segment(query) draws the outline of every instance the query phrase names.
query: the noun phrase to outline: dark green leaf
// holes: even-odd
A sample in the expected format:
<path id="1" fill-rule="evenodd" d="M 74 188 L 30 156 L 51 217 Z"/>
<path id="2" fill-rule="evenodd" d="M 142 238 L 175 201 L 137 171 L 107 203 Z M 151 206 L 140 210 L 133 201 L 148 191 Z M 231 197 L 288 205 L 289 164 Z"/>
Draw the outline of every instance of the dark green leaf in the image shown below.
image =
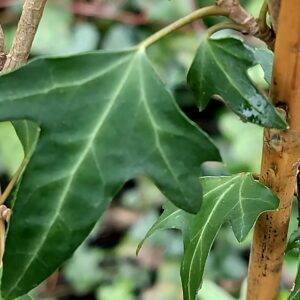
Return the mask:
<path id="1" fill-rule="evenodd" d="M 182 114 L 171 95 L 166 90 L 149 62 L 144 52 L 132 50 L 120 52 L 98 52 L 66 58 L 38 59 L 17 71 L 0 78 L 0 120 L 18 120 L 25 119 L 35 122 L 41 129 L 39 141 L 24 174 L 19 187 L 8 234 L 3 273 L 2 294 L 8 300 L 28 292 L 54 271 L 74 250 L 85 238 L 108 205 L 111 199 L 127 180 L 140 175 L 148 175 L 167 197 L 180 207 L 194 213 L 200 209 L 202 190 L 198 180 L 200 164 L 207 160 L 220 160 L 219 153 L 207 135 L 200 130 Z"/>
<path id="2" fill-rule="evenodd" d="M 180 209 L 174 205 L 170 202 L 167 202 L 164 206 L 164 211 L 161 215 L 157 221 L 150 229 L 147 233 L 143 240 L 140 242 L 137 248 L 137 255 L 138 255 L 146 239 L 147 239 L 152 235 L 158 231 L 168 229 L 176 229 L 180 230 L 184 233 L 184 237 L 188 237 L 189 232 L 188 221 L 193 216 L 188 213 Z"/>
<path id="3" fill-rule="evenodd" d="M 287 124 L 281 117 L 276 109 L 251 81 L 247 73 L 249 68 L 259 63 L 255 56 L 255 49 L 244 44 L 241 40 L 233 38 L 212 39 L 210 38 L 202 42 L 188 75 L 188 81 L 194 93 L 200 110 L 203 110 L 214 95 L 220 96 L 230 108 L 244 120 L 269 128 L 286 128 Z"/>
<path id="4" fill-rule="evenodd" d="M 204 192 L 203 204 L 200 212 L 196 215 L 191 215 L 175 207 L 171 204 L 166 205 L 166 209 L 162 215 L 150 230 L 146 237 L 148 237 L 158 230 L 169 228 L 178 228 L 183 232 L 184 244 L 184 254 L 181 267 L 181 273 L 183 292 L 185 300 L 195 300 L 196 295 L 198 290 L 201 285 L 205 264 L 209 251 L 218 232 L 222 225 L 227 221 L 231 223 L 235 235 L 238 241 L 242 241 L 250 231 L 259 215 L 264 211 L 275 210 L 279 204 L 279 200 L 269 189 L 253 179 L 250 174 L 244 174 L 227 177 L 203 177 L 201 180 Z"/>

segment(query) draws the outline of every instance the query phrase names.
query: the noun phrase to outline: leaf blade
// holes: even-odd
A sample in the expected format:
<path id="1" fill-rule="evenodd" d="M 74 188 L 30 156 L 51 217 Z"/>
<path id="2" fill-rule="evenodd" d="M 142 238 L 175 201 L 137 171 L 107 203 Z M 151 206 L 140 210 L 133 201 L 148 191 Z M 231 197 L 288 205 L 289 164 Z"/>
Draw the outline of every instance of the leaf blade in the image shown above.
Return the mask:
<path id="1" fill-rule="evenodd" d="M 241 40 L 233 38 L 211 39 L 211 38 L 202 42 L 191 67 L 188 74 L 188 82 L 194 93 L 199 110 L 205 109 L 211 98 L 215 95 L 220 96 L 231 109 L 244 120 L 269 128 L 287 128 L 287 124 L 273 106 L 251 81 L 246 73 L 248 69 L 260 62 L 269 76 L 270 67 L 267 63 L 266 57 L 255 53 L 258 51 L 245 45 Z M 258 53 L 266 54 L 264 51 Z"/>
<path id="2" fill-rule="evenodd" d="M 0 84 L 2 92 L 0 96 L 0 121 L 5 119 L 16 120 L 25 119 L 35 122 L 41 129 L 39 141 L 23 176 L 19 187 L 8 234 L 4 265 L 2 292 L 6 299 L 11 299 L 27 292 L 52 273 L 73 251 L 85 238 L 108 205 L 113 196 L 127 180 L 143 174 L 150 177 L 166 196 L 179 206 L 194 212 L 198 211 L 201 203 L 201 187 L 198 183 L 199 167 L 205 160 L 220 160 L 220 155 L 210 138 L 185 117 L 170 94 L 164 87 L 144 53 L 132 51 L 118 52 L 98 52 L 66 58 L 38 59 L 17 71 L 1 77 Z M 40 69 L 45 70 L 45 75 L 40 76 Z M 11 94 L 14 89 L 19 92 Z"/>
<path id="3" fill-rule="evenodd" d="M 201 180 L 204 193 L 203 204 L 201 209 L 197 215 L 188 214 L 180 209 L 176 209 L 171 205 L 166 205 L 163 213 L 147 234 L 146 238 L 160 230 L 174 227 L 181 230 L 183 234 L 184 246 L 184 253 L 181 266 L 181 275 L 184 300 L 195 300 L 198 291 L 201 286 L 206 260 L 211 247 L 216 236 L 221 227 L 224 223 L 229 221 L 233 227 L 233 231 L 238 241 L 242 241 L 246 236 L 254 224 L 259 215 L 265 211 L 277 209 L 279 202 L 278 198 L 267 188 L 258 182 L 254 181 L 250 174 L 242 174 L 240 175 L 221 177 L 202 177 Z M 175 212 L 177 218 L 171 220 Z M 260 205 L 256 205 L 258 200 L 262 202 Z M 257 197 L 252 197 L 254 193 Z"/>

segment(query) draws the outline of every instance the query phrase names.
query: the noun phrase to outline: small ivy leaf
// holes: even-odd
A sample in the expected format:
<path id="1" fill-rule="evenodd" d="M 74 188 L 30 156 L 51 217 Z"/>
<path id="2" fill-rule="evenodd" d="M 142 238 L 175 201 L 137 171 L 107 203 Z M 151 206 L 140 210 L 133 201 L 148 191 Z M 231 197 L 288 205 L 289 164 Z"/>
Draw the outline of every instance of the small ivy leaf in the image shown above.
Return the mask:
<path id="1" fill-rule="evenodd" d="M 235 176 L 223 177 L 204 177 L 200 180 L 203 187 L 204 194 L 202 207 L 200 211 L 197 215 L 191 215 L 169 204 L 162 215 L 149 231 L 146 237 L 148 237 L 158 230 L 169 228 L 176 228 L 181 230 L 183 234 L 184 244 L 184 254 L 181 267 L 181 275 L 184 298 L 184 300 L 195 300 L 198 291 L 201 285 L 206 260 L 211 247 L 216 236 L 222 225 L 226 222 L 230 222 L 234 233 L 238 241 L 242 241 L 250 231 L 259 215 L 265 211 L 276 210 L 279 204 L 279 200 L 269 189 L 253 179 L 250 174 L 240 174 Z"/>
<path id="2" fill-rule="evenodd" d="M 257 63 L 260 64 L 264 72 L 264 77 L 266 81 L 270 86 L 272 81 L 272 76 L 273 66 L 274 56 L 273 52 L 267 49 L 259 48 L 255 48 L 254 51 L 254 55 Z"/>
<path id="3" fill-rule="evenodd" d="M 208 160 L 220 160 L 219 152 L 208 136 L 182 114 L 174 99 L 166 89 L 153 69 L 144 52 L 134 50 L 118 52 L 97 52 L 65 58 L 45 58 L 36 60 L 15 72 L 0 77 L 0 120 L 28 120 L 34 122 L 41 130 L 38 143 L 20 182 L 7 238 L 2 284 L 2 294 L 5 299 L 12 299 L 26 293 L 46 278 L 69 257 L 86 237 L 106 208 L 112 198 L 128 180 L 141 175 L 148 176 L 173 203 L 190 212 L 197 213 L 201 205 L 202 189 L 198 181 L 201 163 Z M 26 149 L 30 152 L 35 139 L 33 138 Z M 21 139 L 26 146 L 26 134 Z"/>
<path id="4" fill-rule="evenodd" d="M 299 300 L 300 298 L 300 260 L 299 258 L 298 266 L 298 270 L 296 278 L 293 289 L 292 290 L 289 296 L 288 300 Z"/>
<path id="5" fill-rule="evenodd" d="M 213 39 L 211 38 L 203 41 L 198 50 L 195 58 L 188 75 L 188 82 L 195 95 L 198 106 L 200 110 L 205 109 L 211 98 L 215 95 L 220 96 L 231 109 L 244 120 L 251 122 L 264 127 L 286 129 L 288 124 L 282 118 L 276 109 L 251 81 L 247 73 L 248 69 L 258 64 L 254 49 L 244 44 L 241 40 L 230 37 L 231 38 Z M 260 56 L 261 61 L 264 61 L 261 54 Z M 263 63 L 265 70 L 267 65 Z"/>

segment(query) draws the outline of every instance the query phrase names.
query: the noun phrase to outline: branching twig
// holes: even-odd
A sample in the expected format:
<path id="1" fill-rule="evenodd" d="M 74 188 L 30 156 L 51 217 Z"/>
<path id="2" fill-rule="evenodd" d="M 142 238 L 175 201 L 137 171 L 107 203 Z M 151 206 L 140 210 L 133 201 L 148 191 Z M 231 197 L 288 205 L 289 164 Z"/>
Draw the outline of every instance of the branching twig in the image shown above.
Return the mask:
<path id="1" fill-rule="evenodd" d="M 267 26 L 265 27 L 261 27 L 259 22 L 241 5 L 239 0 L 218 0 L 217 5 L 224 8 L 228 11 L 230 19 L 239 24 L 247 28 L 248 33 L 261 39 L 264 41 L 272 48 L 274 44 L 274 36 L 272 30 Z"/>
<path id="2" fill-rule="evenodd" d="M 231 19 L 238 24 L 244 25 L 248 29 L 249 33 L 255 36 L 258 35 L 259 31 L 259 27 L 257 22 L 255 18 L 246 10 L 242 7 L 239 1 L 240 0 L 217 0 L 217 5 L 224 8 L 228 11 L 230 20 Z"/>
<path id="3" fill-rule="evenodd" d="M 7 56 L 6 62 L 3 68 L 3 72 L 11 71 L 26 63 L 30 53 L 31 48 L 36 32 L 42 16 L 45 4 L 46 4 L 47 0 L 26 0 L 24 5 L 23 10 L 18 26 L 17 32 L 14 40 L 13 45 L 11 50 Z"/>

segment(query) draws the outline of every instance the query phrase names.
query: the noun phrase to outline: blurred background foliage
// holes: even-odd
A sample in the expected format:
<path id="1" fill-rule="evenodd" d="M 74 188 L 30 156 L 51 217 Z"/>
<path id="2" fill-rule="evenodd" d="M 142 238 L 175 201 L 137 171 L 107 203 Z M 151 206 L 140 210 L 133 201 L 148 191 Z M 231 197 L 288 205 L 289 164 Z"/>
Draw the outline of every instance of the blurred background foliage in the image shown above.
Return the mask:
<path id="1" fill-rule="evenodd" d="M 56 299 L 136 300 L 134 299 L 178 300 L 182 299 L 179 271 L 182 252 L 182 243 L 180 234 L 175 231 L 162 232 L 154 236 L 146 244 L 137 258 L 135 254 L 136 246 L 160 213 L 165 199 L 147 178 L 138 178 L 127 184 L 115 198 L 110 208 L 86 241 L 66 263 L 33 293 L 39 298 Z M 213 0 L 49 0 L 45 13 L 32 49 L 32 57 L 47 55 L 68 55 L 100 49 L 124 49 L 132 46 L 170 22 L 185 15 L 199 7 L 214 4 Z M 213 137 L 220 149 L 224 160 L 224 165 L 217 163 L 205 163 L 202 168 L 204 175 L 218 175 L 248 171 L 258 173 L 260 164 L 263 130 L 253 125 L 243 123 L 218 101 L 212 101 L 204 112 L 199 113 L 193 103 L 193 97 L 185 82 L 186 74 L 206 27 L 222 20 L 221 18 L 206 18 L 165 39 L 149 49 L 149 53 L 161 77 L 175 97 L 184 112 L 194 121 Z M 243 299 L 251 239 L 251 235 L 242 245 L 237 243 L 228 224 L 222 228 L 214 245 L 206 267 L 205 281 L 199 295 L 199 300 L 221 300 Z M 15 172 L 22 158 L 22 150 L 13 128 L 9 123 L 0 123 L 0 170 L 2 188 L 8 183 L 8 178 Z M 0 0 L 0 22 L 4 28 L 8 50 L 11 45 L 21 11 L 22 0 Z M 297 263 L 297 253 L 290 253 L 287 257 L 283 272 L 281 300 L 286 299 L 293 282 Z M 261 69 L 255 67 L 249 74 L 262 89 L 267 89 Z M 243 4 L 254 14 L 258 15 L 262 0 L 242 0 Z M 291 231 L 297 226 L 295 220 L 291 225 Z M 248 38 L 250 43 L 258 42 Z"/>

